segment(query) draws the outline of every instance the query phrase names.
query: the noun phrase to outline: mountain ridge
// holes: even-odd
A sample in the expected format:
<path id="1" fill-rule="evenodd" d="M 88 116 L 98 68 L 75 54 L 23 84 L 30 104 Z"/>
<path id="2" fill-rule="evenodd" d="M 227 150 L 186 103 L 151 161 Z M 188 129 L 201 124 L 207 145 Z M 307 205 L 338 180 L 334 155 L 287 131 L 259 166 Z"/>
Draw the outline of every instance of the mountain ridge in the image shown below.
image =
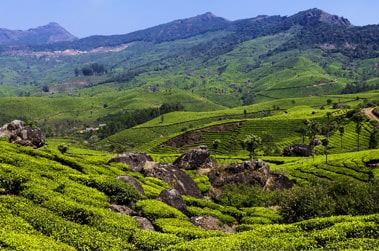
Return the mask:
<path id="1" fill-rule="evenodd" d="M 156 43 L 166 42 L 198 35 L 208 32 L 224 30 L 233 32 L 248 29 L 252 25 L 253 30 L 257 28 L 256 25 L 265 25 L 265 21 L 276 19 L 272 26 L 267 28 L 274 30 L 287 29 L 292 25 L 298 24 L 304 26 L 321 23 L 334 26 L 345 27 L 357 27 L 352 25 L 348 19 L 335 15 L 330 14 L 320 9 L 316 8 L 302 11 L 290 16 L 277 16 L 259 15 L 256 17 L 231 21 L 215 15 L 211 12 L 207 12 L 196 16 L 181 19 L 120 35 L 95 35 L 77 39 L 58 24 L 53 22 L 46 25 L 24 31 L 13 31 L 5 29 L 0 29 L 0 45 L 22 45 L 37 46 L 40 50 L 45 44 L 47 49 L 53 50 L 62 49 L 93 49 L 102 46 L 115 46 L 136 41 L 142 41 Z M 41 32 L 41 37 L 46 37 L 45 31 L 47 27 L 51 29 L 55 27 L 57 34 L 51 34 L 51 37 L 56 39 L 39 39 L 38 42 L 30 42 L 30 39 L 24 39 L 26 33 L 36 33 Z M 10 36 L 14 34 L 18 35 L 14 39 Z"/>
<path id="2" fill-rule="evenodd" d="M 51 22 L 46 25 L 28 29 L 29 30 L 12 30 L 4 28 L 0 28 L 0 45 L 30 45 L 49 44 L 58 42 L 69 41 L 73 41 L 77 39 L 75 36 L 70 33 L 65 29 L 55 22 Z"/>

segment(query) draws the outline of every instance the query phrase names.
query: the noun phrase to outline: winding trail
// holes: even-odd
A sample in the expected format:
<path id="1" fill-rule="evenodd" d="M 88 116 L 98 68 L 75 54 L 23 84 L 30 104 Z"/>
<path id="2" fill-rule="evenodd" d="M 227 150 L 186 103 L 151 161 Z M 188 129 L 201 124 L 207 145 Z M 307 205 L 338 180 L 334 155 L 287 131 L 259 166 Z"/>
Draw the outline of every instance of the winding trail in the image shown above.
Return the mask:
<path id="1" fill-rule="evenodd" d="M 372 120 L 379 122 L 379 117 L 376 116 L 373 112 L 374 108 L 366 108 L 362 110 L 364 111 L 363 112 Z"/>

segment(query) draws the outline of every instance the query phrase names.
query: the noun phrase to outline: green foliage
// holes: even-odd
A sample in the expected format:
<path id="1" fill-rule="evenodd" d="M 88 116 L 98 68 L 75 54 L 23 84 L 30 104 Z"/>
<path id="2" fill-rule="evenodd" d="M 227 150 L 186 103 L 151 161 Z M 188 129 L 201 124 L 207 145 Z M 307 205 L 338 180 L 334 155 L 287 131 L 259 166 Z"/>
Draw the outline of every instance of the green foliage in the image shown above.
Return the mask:
<path id="1" fill-rule="evenodd" d="M 241 208 L 257 206 L 263 206 L 271 203 L 270 201 L 274 200 L 274 193 L 269 191 L 264 191 L 261 187 L 257 187 L 241 184 L 234 184 L 232 185 L 226 185 L 222 190 L 222 192 L 218 199 L 220 203 L 224 205 L 233 206 L 237 208 Z"/>
<path id="2" fill-rule="evenodd" d="M 348 180 L 341 180 L 336 182 L 311 185 L 303 187 L 297 187 L 284 192 L 280 197 L 279 203 L 280 207 L 280 213 L 287 222 L 295 222 L 318 217 L 337 215 L 354 215 L 369 214 L 378 212 L 379 208 L 376 204 L 376 199 L 379 193 L 378 188 L 377 181 L 366 183 L 360 183 Z M 323 193 L 323 197 L 319 195 Z"/>
<path id="3" fill-rule="evenodd" d="M 136 205 L 136 209 L 141 210 L 142 214 L 147 218 L 153 221 L 159 218 L 170 218 L 187 219 L 187 216 L 177 209 L 170 206 L 165 203 L 158 200 L 149 199 L 147 200 L 141 200 L 137 201 Z"/>
<path id="4" fill-rule="evenodd" d="M 71 176 L 72 179 L 85 185 L 91 187 L 95 188 L 109 196 L 110 202 L 114 202 L 120 204 L 126 205 L 137 200 L 141 198 L 141 196 L 132 185 L 117 179 L 115 177 L 103 176 L 90 177 L 86 176 Z"/>
<path id="5" fill-rule="evenodd" d="M 68 145 L 63 144 L 59 144 L 58 147 L 57 147 L 60 153 L 65 154 L 67 151 L 69 147 Z"/>
<path id="6" fill-rule="evenodd" d="M 139 250 L 153 251 L 160 250 L 165 250 L 170 245 L 172 245 L 183 242 L 183 238 L 177 237 L 176 235 L 151 231 L 143 230 L 137 230 L 133 235 L 132 241 Z"/>
<path id="7" fill-rule="evenodd" d="M 0 249 L 11 250 L 36 250 L 40 249 L 69 250 L 248 250 L 289 250 L 322 249 L 340 250 L 338 248 L 355 249 L 362 247 L 368 250 L 378 249 L 378 225 L 379 221 L 377 200 L 379 192 L 377 167 L 371 166 L 378 161 L 378 150 L 373 150 L 330 155 L 329 165 L 324 164 L 323 156 L 317 156 L 313 159 L 276 157 L 266 157 L 271 170 L 280 170 L 296 180 L 303 180 L 294 189 L 271 192 L 247 186 L 237 185 L 224 187 L 217 201 L 183 196 L 189 213 L 185 215 L 181 212 L 153 198 L 169 185 L 160 180 L 130 171 L 123 165 L 105 165 L 106 160 L 111 157 L 100 152 L 78 149 L 75 144 L 71 145 L 70 152 L 63 155 L 59 153 L 56 146 L 60 141 L 38 150 L 11 144 L 5 141 L 0 141 L 0 177 L 1 182 L 0 211 Z M 210 231 L 195 226 L 187 220 L 191 215 L 210 215 L 219 219 L 224 224 L 236 224 L 237 234 L 228 234 L 218 231 Z M 109 202 L 120 203 L 129 203 L 137 213 L 152 220 L 157 232 L 139 230 L 139 224 L 131 216 L 115 213 L 109 209 Z M 118 175 L 129 175 L 137 179 L 146 190 L 151 190 L 147 197 L 151 199 L 145 200 L 128 185 L 114 178 Z M 363 216 L 334 216 L 326 218 L 313 218 L 322 215 L 335 215 L 337 214 L 365 215 Z M 201 175 L 198 182 L 208 186 L 209 180 Z M 264 206 L 279 205 L 279 212 Z M 196 179 L 197 175 L 195 171 L 189 171 L 190 176 Z M 289 221 L 298 221 L 293 224 L 281 224 Z M 233 161 L 243 158 L 235 155 Z M 222 159 L 228 156 L 217 156 Z"/>
<path id="8" fill-rule="evenodd" d="M 226 234 L 220 231 L 214 230 L 206 230 L 200 227 L 195 226 L 190 222 L 188 220 L 184 220 L 175 218 L 162 218 L 154 221 L 154 225 L 161 231 L 165 233 L 169 233 L 174 234 L 179 237 L 189 240 L 201 238 L 207 238 L 217 236 L 225 236 Z"/>

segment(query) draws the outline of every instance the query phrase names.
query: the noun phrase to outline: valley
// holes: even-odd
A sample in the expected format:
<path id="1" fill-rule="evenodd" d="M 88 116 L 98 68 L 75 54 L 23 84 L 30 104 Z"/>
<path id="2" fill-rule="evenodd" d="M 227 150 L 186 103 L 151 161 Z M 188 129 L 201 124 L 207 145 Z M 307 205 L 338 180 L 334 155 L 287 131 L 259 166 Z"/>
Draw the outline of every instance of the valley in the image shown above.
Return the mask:
<path id="1" fill-rule="evenodd" d="M 25 32 L 0 29 L 9 38 L 0 41 L 0 250 L 377 250 L 379 246 L 379 78 L 379 25 L 353 26 L 348 20 L 317 9 L 309 9 L 290 16 L 264 16 L 232 21 L 207 13 L 190 18 L 175 21 L 123 35 L 95 36 L 77 39 L 55 23 Z"/>

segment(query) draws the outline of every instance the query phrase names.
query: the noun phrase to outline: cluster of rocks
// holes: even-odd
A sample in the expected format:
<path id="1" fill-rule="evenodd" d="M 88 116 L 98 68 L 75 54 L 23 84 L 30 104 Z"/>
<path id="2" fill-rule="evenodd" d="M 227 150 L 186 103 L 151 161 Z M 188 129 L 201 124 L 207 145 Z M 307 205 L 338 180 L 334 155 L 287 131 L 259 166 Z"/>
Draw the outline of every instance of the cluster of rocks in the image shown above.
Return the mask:
<path id="1" fill-rule="evenodd" d="M 313 149 L 314 147 L 322 144 L 322 142 L 320 139 L 316 138 L 314 138 L 314 139 L 310 141 L 309 145 L 305 144 L 294 144 L 284 148 L 282 154 L 284 156 L 304 157 L 309 157 L 313 155 Z"/>
<path id="2" fill-rule="evenodd" d="M 243 163 L 231 164 L 226 167 L 215 167 L 210 157 L 210 153 L 207 146 L 200 146 L 186 152 L 174 161 L 173 164 L 168 164 L 153 162 L 152 158 L 144 153 L 127 153 L 119 154 L 110 159 L 107 163 L 118 162 L 128 164 L 132 171 L 139 172 L 146 177 L 154 177 L 159 179 L 170 185 L 171 189 L 166 189 L 161 192 L 157 199 L 158 199 L 188 215 L 186 204 L 181 195 L 191 196 L 202 199 L 203 195 L 194 181 L 184 170 L 198 170 L 207 175 L 214 189 L 218 189 L 227 184 L 238 183 L 242 183 L 254 186 L 259 186 L 265 189 L 283 189 L 292 187 L 292 182 L 286 177 L 282 175 L 271 173 L 268 164 L 261 160 L 244 161 Z M 218 219 L 211 216 L 197 216 L 190 219 L 193 224 L 208 229 L 216 229 L 221 231 L 230 232 L 234 231 L 231 227 L 221 223 Z M 153 225 L 146 219 L 138 215 L 138 213 L 119 205 L 112 205 L 111 209 L 117 212 L 133 215 L 140 224 L 142 229 L 150 230 L 154 229 Z M 133 186 L 142 194 L 144 193 L 141 185 L 133 178 L 126 176 L 118 176 L 117 178 L 129 183 Z"/>
<path id="3" fill-rule="evenodd" d="M 45 145 L 45 138 L 40 129 L 35 127 L 27 126 L 24 121 L 19 120 L 15 120 L 11 122 L 4 124 L 0 129 L 0 138 L 6 138 L 12 143 L 16 143 L 21 145 L 28 146 L 35 148 L 41 147 Z"/>

